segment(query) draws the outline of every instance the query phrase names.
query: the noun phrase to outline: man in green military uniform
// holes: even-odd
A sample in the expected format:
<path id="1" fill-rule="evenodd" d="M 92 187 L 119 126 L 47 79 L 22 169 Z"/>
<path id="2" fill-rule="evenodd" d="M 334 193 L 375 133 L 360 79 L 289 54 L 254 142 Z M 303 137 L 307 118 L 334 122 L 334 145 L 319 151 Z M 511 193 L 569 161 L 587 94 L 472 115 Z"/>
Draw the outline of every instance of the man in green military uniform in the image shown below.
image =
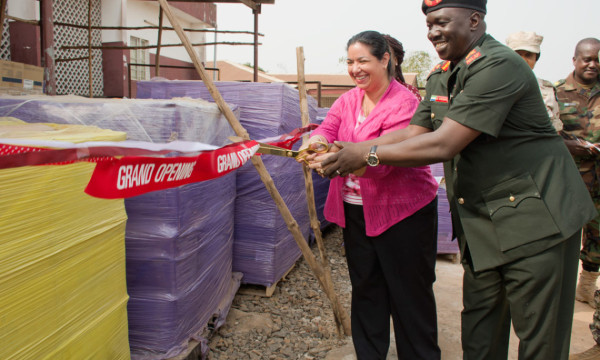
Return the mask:
<path id="1" fill-rule="evenodd" d="M 462 346 L 465 359 L 507 359 L 511 320 L 520 342 L 519 359 L 568 359 L 581 228 L 596 215 L 595 209 L 569 152 L 549 121 L 535 75 L 519 55 L 485 33 L 486 0 L 425 0 L 421 6 L 426 16 L 429 38 L 443 62 L 435 67 L 428 78 L 425 96 L 408 127 L 364 143 L 339 143 L 341 151 L 316 157 L 310 167 L 324 169 L 326 176 L 345 175 L 364 166 L 376 166 L 380 163 L 401 166 L 418 166 L 444 161 L 445 176 L 454 229 L 461 249 L 464 269 L 462 327 Z"/>
<path id="2" fill-rule="evenodd" d="M 573 59 L 574 71 L 565 79 L 557 82 L 557 97 L 560 109 L 560 118 L 563 123 L 563 129 L 561 133 L 569 150 L 573 156 L 585 183 L 598 211 L 598 216 L 584 227 L 582 248 L 580 258 L 582 262 L 582 271 L 579 278 L 576 295 L 576 299 L 593 306 L 597 280 L 600 273 L 600 142 L 600 66 L 598 56 L 600 48 L 600 40 L 593 38 L 586 38 L 577 43 Z"/>
<path id="3" fill-rule="evenodd" d="M 543 40 L 543 36 L 539 35 L 534 32 L 526 31 L 521 31 L 509 34 L 506 40 L 506 45 L 519 54 L 533 70 L 541 55 L 540 46 Z M 538 82 L 543 99 L 546 106 L 549 117 L 552 124 L 557 131 L 562 130 L 563 125 L 559 117 L 559 106 L 556 99 L 555 89 L 552 83 L 544 79 L 538 78 Z"/>

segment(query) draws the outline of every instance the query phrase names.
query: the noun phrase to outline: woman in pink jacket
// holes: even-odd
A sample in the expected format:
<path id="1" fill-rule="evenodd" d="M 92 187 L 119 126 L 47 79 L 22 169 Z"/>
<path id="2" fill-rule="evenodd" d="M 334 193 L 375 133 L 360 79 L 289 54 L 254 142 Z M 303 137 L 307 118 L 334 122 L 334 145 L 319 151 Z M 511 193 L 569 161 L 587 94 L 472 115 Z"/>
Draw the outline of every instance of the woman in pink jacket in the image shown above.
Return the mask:
<path id="1" fill-rule="evenodd" d="M 440 352 L 437 342 L 437 324 L 435 300 L 432 287 L 435 280 L 436 243 L 437 233 L 437 184 L 428 167 L 402 168 L 377 164 L 376 149 L 372 149 L 370 165 L 354 174 L 335 177 L 331 181 L 324 211 L 326 219 L 342 227 L 352 290 L 351 321 L 353 342 L 358 359 L 385 359 L 389 348 L 390 314 L 393 320 L 398 359 L 440 359 Z M 312 133 L 309 143 L 341 141 L 359 142 L 379 137 L 384 134 L 407 126 L 419 102 L 413 93 L 393 78 L 394 72 L 388 43 L 380 33 L 366 30 L 348 40 L 347 71 L 357 86 L 344 94 L 333 104 L 321 126 Z"/>

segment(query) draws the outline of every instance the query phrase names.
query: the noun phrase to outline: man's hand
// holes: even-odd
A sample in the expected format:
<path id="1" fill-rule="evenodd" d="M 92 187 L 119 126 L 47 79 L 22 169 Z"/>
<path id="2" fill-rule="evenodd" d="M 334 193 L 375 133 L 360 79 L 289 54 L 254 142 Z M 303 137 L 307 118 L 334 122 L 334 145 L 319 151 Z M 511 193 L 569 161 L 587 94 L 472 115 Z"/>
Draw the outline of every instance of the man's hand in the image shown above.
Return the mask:
<path id="1" fill-rule="evenodd" d="M 588 157 L 593 154 L 598 154 L 597 148 L 592 144 L 582 141 L 578 140 L 564 140 L 566 146 L 571 154 L 575 156 Z"/>
<path id="2" fill-rule="evenodd" d="M 326 157 L 322 155 L 318 156 L 314 159 L 315 163 L 310 167 L 317 168 L 321 168 L 324 172 L 324 176 L 331 178 L 338 176 L 345 176 L 354 171 L 364 167 L 366 164 L 366 155 L 368 154 L 370 146 L 362 143 L 340 142 L 336 141 L 334 144 L 340 149 L 339 151 Z"/>

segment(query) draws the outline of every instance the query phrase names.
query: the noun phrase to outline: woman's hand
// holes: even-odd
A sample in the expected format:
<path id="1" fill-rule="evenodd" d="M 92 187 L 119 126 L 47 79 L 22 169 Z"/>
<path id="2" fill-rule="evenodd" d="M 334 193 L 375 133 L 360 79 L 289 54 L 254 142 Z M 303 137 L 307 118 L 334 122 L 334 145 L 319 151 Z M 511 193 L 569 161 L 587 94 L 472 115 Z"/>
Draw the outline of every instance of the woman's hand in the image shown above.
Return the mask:
<path id="1" fill-rule="evenodd" d="M 310 168 L 315 170 L 320 175 L 324 178 L 324 173 L 325 169 L 321 166 L 321 162 L 340 150 L 340 148 L 334 144 L 330 144 L 327 153 L 322 152 L 323 149 L 319 149 L 320 151 L 309 154 L 304 157 L 305 160 L 309 167 Z"/>
<path id="2" fill-rule="evenodd" d="M 323 153 L 328 151 L 329 145 L 327 141 L 323 136 L 319 135 L 312 137 L 299 148 L 300 155 L 296 157 L 296 162 L 308 164 L 310 158 L 314 158 L 315 153 Z"/>

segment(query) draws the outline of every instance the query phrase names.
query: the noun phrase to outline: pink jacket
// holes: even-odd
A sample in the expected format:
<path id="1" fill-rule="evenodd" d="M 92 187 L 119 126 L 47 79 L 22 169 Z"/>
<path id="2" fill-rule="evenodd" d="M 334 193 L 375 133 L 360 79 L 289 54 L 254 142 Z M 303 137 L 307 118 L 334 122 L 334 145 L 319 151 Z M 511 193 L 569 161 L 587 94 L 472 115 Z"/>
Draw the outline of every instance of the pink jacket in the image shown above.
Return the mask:
<path id="1" fill-rule="evenodd" d="M 437 193 L 437 183 L 433 177 L 428 166 L 412 168 L 406 168 L 383 165 L 368 167 L 364 175 L 359 178 L 366 224 L 366 235 L 376 237 L 395 224 L 411 215 L 432 201 Z M 311 135 L 323 135 L 330 143 L 335 140 L 357 142 L 376 138 L 384 134 L 409 125 L 410 120 L 418 105 L 418 100 L 409 90 L 393 79 L 388 88 L 376 106 L 355 133 L 354 130 L 361 107 L 364 90 L 357 87 L 342 95 L 332 106 L 323 122 Z M 325 219 L 345 228 L 345 220 L 342 193 L 342 188 L 345 178 L 337 177 L 331 180 L 324 211 Z"/>

